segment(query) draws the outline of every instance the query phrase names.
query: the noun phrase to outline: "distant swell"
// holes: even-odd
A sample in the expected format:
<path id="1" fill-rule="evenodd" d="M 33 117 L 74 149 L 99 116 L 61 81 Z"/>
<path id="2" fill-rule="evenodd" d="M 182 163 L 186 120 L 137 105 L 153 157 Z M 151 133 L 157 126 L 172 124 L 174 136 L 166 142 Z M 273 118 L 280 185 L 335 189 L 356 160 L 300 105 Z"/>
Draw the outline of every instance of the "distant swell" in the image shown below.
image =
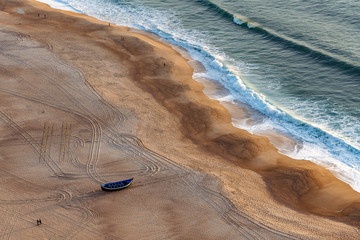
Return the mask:
<path id="1" fill-rule="evenodd" d="M 273 41 L 276 41 L 283 44 L 287 47 L 300 52 L 304 53 L 322 63 L 333 67 L 337 67 L 342 70 L 350 74 L 360 74 L 360 67 L 339 57 L 332 54 L 321 49 L 318 49 L 305 43 L 279 33 L 269 28 L 263 27 L 258 23 L 252 22 L 246 17 L 235 14 L 232 13 L 214 3 L 209 0 L 197 0 L 197 2 L 209 8 L 213 11 L 216 12 L 228 20 L 242 27 L 246 28 L 250 31 L 256 32 L 263 35 L 267 38 Z"/>

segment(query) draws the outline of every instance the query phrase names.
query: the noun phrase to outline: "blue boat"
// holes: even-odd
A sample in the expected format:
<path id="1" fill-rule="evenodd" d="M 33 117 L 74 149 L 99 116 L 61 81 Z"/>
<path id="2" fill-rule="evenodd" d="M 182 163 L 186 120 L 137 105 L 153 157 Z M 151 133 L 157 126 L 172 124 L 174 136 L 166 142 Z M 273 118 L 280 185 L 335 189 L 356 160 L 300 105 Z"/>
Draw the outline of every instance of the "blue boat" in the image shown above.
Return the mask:
<path id="1" fill-rule="evenodd" d="M 128 187 L 132 183 L 133 179 L 132 177 L 131 179 L 129 179 L 117 182 L 110 183 L 106 183 L 101 185 L 101 189 L 105 191 L 115 191 L 123 189 Z"/>

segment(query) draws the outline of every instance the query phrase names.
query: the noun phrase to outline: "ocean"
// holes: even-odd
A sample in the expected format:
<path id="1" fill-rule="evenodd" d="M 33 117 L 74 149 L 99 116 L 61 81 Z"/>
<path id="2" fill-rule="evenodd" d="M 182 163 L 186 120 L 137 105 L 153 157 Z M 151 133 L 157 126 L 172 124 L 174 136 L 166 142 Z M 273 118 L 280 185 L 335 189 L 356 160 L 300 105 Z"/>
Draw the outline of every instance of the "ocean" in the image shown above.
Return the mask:
<path id="1" fill-rule="evenodd" d="M 184 0 L 180 1 L 168 0 L 58 0 L 39 0 L 53 7 L 83 13 L 111 23 L 148 31 L 156 34 L 171 43 L 185 48 L 192 58 L 202 63 L 207 71 L 196 71 L 193 76 L 195 80 L 216 85 L 217 90 L 206 92 L 210 97 L 218 100 L 226 105 L 246 107 L 248 114 L 245 120 L 233 114 L 233 125 L 255 134 L 266 135 L 275 132 L 296 141 L 296 146 L 274 142 L 279 151 L 293 158 L 309 160 L 330 169 L 337 177 L 351 185 L 354 190 L 360 192 L 360 16 L 360 2 L 356 0 L 309 0 L 305 1 L 295 0 L 266 1 L 262 0 Z"/>

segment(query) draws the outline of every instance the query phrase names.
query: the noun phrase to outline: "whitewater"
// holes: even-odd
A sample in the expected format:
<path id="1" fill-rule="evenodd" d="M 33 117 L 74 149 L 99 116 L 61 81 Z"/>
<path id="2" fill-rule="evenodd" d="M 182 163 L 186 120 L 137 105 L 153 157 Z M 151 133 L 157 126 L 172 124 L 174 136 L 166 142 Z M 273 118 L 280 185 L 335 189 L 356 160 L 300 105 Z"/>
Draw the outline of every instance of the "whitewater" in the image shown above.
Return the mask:
<path id="1" fill-rule="evenodd" d="M 360 66 L 357 65 L 357 54 L 349 55 L 353 47 L 347 46 L 336 48 L 332 41 L 311 41 L 311 36 L 304 40 L 306 34 L 297 35 L 284 27 L 278 29 L 270 28 L 261 23 L 236 12 L 232 12 L 230 4 L 240 4 L 235 1 L 200 1 L 176 3 L 169 1 L 150 1 L 146 3 L 141 1 L 101 0 L 65 0 L 61 1 L 47 0 L 38 0 L 56 8 L 85 14 L 107 22 L 151 32 L 171 43 L 185 48 L 192 58 L 202 63 L 206 70 L 205 72 L 195 72 L 193 78 L 199 81 L 207 79 L 221 85 L 226 91 L 211 93 L 210 97 L 225 103 L 236 104 L 244 103 L 248 105 L 250 114 L 249 119 L 233 119 L 233 125 L 253 133 L 266 136 L 269 131 L 275 131 L 292 139 L 297 143 L 294 148 L 274 143 L 279 151 L 295 159 L 305 159 L 326 167 L 340 179 L 351 185 L 354 190 L 360 192 L 360 116 L 348 114 L 323 99 L 304 94 L 306 82 L 316 88 L 322 88 L 324 85 L 316 85 L 314 79 L 328 77 L 320 71 L 326 72 L 332 68 L 339 69 L 339 78 L 344 74 L 358 79 Z M 263 57 L 265 63 L 268 56 L 264 53 L 279 49 L 278 45 L 286 45 L 285 50 L 281 50 L 281 61 L 286 62 L 294 56 L 299 57 L 300 61 L 283 66 L 270 67 L 260 62 L 250 60 Z M 223 36 L 210 34 L 217 31 L 214 26 L 221 23 L 233 31 L 240 31 L 235 34 L 224 32 Z M 194 23 L 184 17 L 197 14 L 206 27 L 204 31 Z M 290 81 L 294 69 L 304 69 L 298 75 L 304 74 L 303 82 Z M 316 65 L 306 62 L 310 57 L 324 65 Z M 245 49 L 251 49 L 258 41 L 264 41 L 252 50 L 246 50 L 248 54 L 244 55 Z M 207 13 L 194 11 L 194 3 L 199 9 L 203 8 Z M 333 92 L 339 87 L 335 86 L 323 95 Z M 297 95 L 293 94 L 294 89 L 303 89 Z M 288 69 L 285 74 L 281 71 L 284 66 Z M 309 69 L 312 74 L 306 79 Z M 358 89 L 357 85 L 348 89 Z M 350 99 L 350 106 L 355 102 Z M 316 75 L 316 70 L 322 74 Z M 354 108 L 347 111 L 352 112 Z M 316 29 L 316 24 L 312 27 Z"/>

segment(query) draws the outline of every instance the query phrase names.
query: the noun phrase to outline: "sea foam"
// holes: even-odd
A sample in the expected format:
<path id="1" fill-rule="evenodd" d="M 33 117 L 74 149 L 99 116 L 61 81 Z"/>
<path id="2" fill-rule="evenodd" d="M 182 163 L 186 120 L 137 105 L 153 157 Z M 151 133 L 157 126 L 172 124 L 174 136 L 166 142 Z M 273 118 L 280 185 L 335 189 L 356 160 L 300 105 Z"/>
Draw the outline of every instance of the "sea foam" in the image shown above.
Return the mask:
<path id="1" fill-rule="evenodd" d="M 49 5 L 51 7 L 57 9 L 69 11 L 80 13 L 82 13 L 82 12 L 76 9 L 70 5 L 68 4 L 70 3 L 59 0 L 36 0 L 39 2 L 45 3 Z"/>

